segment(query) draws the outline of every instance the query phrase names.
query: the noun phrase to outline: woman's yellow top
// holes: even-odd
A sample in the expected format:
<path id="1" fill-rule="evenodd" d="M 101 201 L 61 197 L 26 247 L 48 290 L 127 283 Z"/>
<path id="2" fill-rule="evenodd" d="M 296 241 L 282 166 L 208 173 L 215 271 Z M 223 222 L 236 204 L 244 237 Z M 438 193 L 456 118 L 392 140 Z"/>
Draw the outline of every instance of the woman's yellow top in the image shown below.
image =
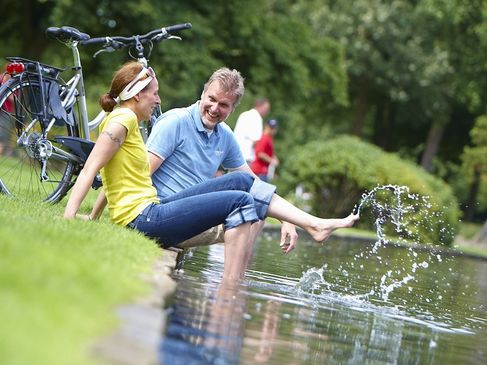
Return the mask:
<path id="1" fill-rule="evenodd" d="M 109 124 L 118 123 L 124 126 L 127 130 L 127 136 L 120 148 L 112 158 L 100 171 L 104 188 L 108 203 L 109 215 L 111 219 L 116 223 L 125 226 L 133 220 L 150 204 L 154 202 L 159 203 L 156 190 L 153 186 L 151 180 L 149 173 L 149 164 L 148 153 L 140 133 L 137 117 L 133 111 L 127 108 L 117 108 L 108 115 L 102 122 L 99 129 L 101 133 Z"/>

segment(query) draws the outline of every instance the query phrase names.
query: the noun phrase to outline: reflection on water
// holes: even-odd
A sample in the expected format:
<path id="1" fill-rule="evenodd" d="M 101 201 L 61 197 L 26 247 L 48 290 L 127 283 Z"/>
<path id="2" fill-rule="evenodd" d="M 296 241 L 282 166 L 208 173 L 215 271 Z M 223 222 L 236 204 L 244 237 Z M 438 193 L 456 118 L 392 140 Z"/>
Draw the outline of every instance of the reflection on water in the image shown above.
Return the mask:
<path id="1" fill-rule="evenodd" d="M 213 246 L 197 249 L 185 255 L 181 269 L 175 272 L 178 287 L 173 305 L 169 310 L 167 332 L 161 340 L 160 364 L 366 364 L 472 364 L 487 363 L 487 283 L 484 279 L 487 274 L 487 261 L 463 257 L 449 257 L 439 253 L 417 252 L 404 248 L 380 247 L 375 256 L 369 255 L 373 246 L 358 242 L 333 239 L 322 248 L 302 241 L 293 254 L 286 256 L 280 253 L 277 238 L 268 236 L 258 243 L 252 264 L 242 285 L 236 288 L 219 288 L 223 259 L 223 246 Z"/>

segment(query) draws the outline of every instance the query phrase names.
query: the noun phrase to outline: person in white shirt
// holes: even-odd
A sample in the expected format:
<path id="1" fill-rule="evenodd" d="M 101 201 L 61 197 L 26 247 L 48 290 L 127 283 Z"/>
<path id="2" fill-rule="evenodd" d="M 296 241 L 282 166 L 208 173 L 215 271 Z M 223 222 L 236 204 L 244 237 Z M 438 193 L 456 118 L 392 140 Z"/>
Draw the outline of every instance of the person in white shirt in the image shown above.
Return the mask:
<path id="1" fill-rule="evenodd" d="M 262 137 L 263 129 L 263 118 L 270 112 L 270 103 L 268 99 L 262 98 L 256 100 L 255 107 L 240 114 L 238 118 L 234 129 L 234 133 L 243 155 L 247 163 L 251 163 L 255 158 L 254 149 L 254 144 Z"/>

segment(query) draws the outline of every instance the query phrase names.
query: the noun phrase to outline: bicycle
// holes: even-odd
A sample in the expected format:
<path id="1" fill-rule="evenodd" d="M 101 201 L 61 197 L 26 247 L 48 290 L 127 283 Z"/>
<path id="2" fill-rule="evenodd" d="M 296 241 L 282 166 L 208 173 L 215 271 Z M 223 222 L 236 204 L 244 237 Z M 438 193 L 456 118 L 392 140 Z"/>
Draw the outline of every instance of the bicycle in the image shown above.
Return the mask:
<path id="1" fill-rule="evenodd" d="M 164 40 L 181 38 L 170 33 L 192 28 L 190 22 L 153 30 L 143 35 L 102 37 L 93 38 L 73 27 L 50 27 L 46 31 L 48 37 L 57 40 L 71 48 L 73 56 L 72 76 L 66 83 L 60 76 L 66 69 L 19 57 L 5 57 L 10 62 L 6 67 L 6 72 L 10 77 L 0 88 L 0 189 L 2 193 L 15 197 L 25 196 L 39 198 L 43 201 L 55 203 L 61 200 L 73 185 L 95 143 L 90 140 L 90 131 L 98 127 L 106 114 L 103 110 L 91 122 L 88 117 L 83 74 L 78 45 L 102 44 L 101 48 L 95 53 L 94 57 L 103 52 L 111 52 L 123 48 L 128 48 L 128 54 L 146 67 L 154 44 Z M 102 184 L 99 178 L 93 182 L 93 188 L 97 188 Z M 153 118 L 157 117 L 161 110 L 157 110 Z M 148 46 L 148 55 L 144 55 Z"/>

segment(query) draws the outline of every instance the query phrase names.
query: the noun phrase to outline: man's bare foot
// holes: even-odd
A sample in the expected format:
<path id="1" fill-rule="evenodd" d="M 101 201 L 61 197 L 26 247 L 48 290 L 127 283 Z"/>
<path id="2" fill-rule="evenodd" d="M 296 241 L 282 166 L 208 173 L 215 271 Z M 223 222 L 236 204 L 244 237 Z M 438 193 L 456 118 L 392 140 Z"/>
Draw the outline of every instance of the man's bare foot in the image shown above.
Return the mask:
<path id="1" fill-rule="evenodd" d="M 344 218 L 340 219 L 322 219 L 318 218 L 318 222 L 311 228 L 308 231 L 314 240 L 318 242 L 322 242 L 326 241 L 333 231 L 339 228 L 343 228 L 352 227 L 355 222 L 359 219 L 359 215 L 351 213 L 350 215 Z"/>

